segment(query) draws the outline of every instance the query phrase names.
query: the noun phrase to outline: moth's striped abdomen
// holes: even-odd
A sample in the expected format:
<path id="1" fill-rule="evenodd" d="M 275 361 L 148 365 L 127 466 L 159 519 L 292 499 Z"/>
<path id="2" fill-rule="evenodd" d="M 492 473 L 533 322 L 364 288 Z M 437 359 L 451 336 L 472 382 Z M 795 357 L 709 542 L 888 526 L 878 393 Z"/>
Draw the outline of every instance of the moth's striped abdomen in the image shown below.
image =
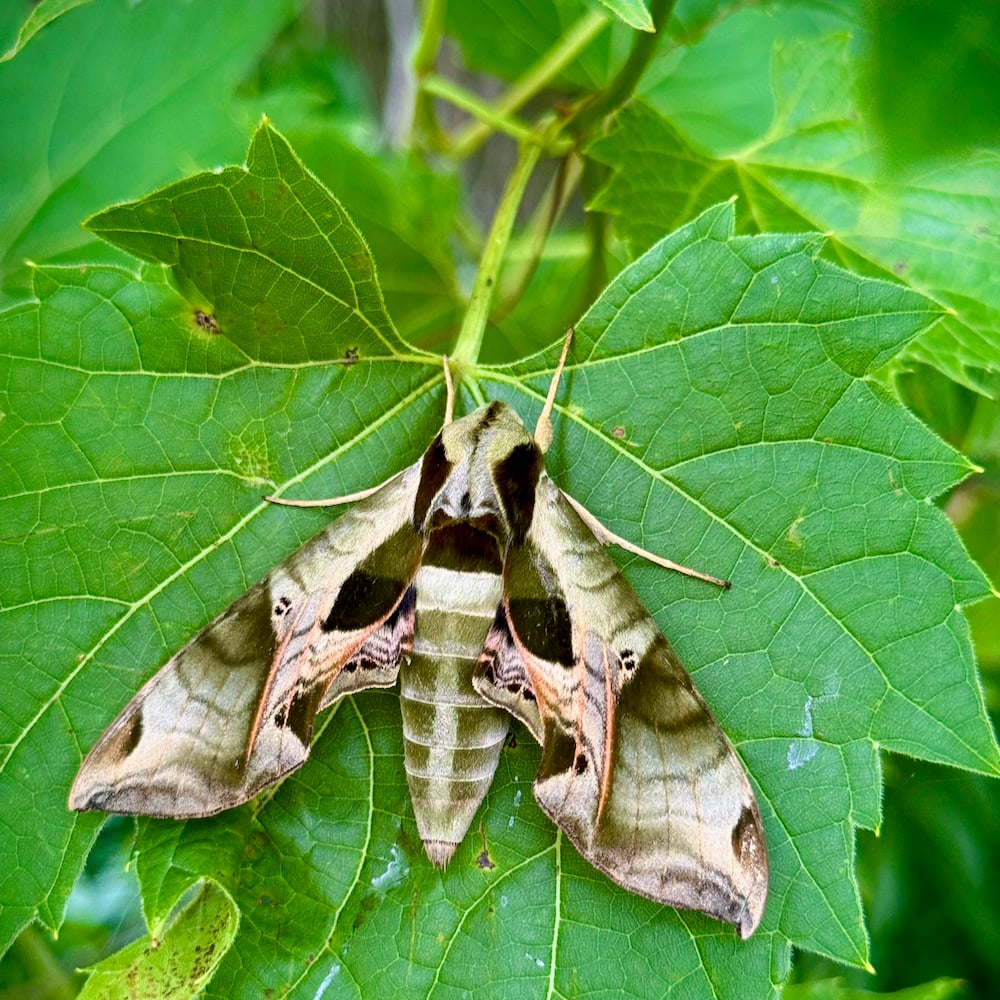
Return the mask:
<path id="1" fill-rule="evenodd" d="M 472 687 L 472 676 L 502 596 L 501 580 L 498 573 L 434 566 L 435 547 L 433 541 L 416 576 L 416 611 L 412 658 L 400 668 L 400 691 L 404 741 L 404 762 L 418 830 L 431 860 L 443 868 L 461 842 L 491 783 L 508 730 L 509 715 L 486 702 Z"/>

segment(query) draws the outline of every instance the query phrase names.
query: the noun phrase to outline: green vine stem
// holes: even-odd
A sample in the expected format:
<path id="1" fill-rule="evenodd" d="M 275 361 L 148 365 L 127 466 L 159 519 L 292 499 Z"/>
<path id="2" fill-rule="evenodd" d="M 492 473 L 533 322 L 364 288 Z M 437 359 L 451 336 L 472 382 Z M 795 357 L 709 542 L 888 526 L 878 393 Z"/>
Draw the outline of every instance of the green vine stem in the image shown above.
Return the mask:
<path id="1" fill-rule="evenodd" d="M 513 116 L 512 112 L 501 111 L 499 104 L 491 105 L 477 95 L 445 77 L 430 75 L 422 82 L 422 93 L 430 97 L 439 97 L 473 116 L 477 120 L 476 126 L 482 129 L 484 136 L 494 130 L 510 136 L 519 141 L 524 141 L 531 135 L 532 129 L 529 124 Z"/>
<path id="2" fill-rule="evenodd" d="M 492 106 L 450 81 L 430 74 L 430 62 L 436 50 L 435 32 L 425 32 L 415 63 L 424 73 L 421 90 L 425 98 L 440 97 L 460 107 L 479 119 L 462 133 L 451 148 L 457 159 L 469 154 L 495 129 L 519 139 L 519 155 L 496 210 L 483 250 L 473 288 L 451 360 L 456 379 L 462 378 L 462 369 L 473 365 L 478 361 L 500 271 L 527 183 L 543 152 L 563 154 L 570 149 L 563 135 L 568 127 L 578 136 L 629 99 L 657 47 L 658 36 L 639 32 L 629 58 L 612 82 L 568 119 L 549 118 L 538 122 L 534 128 L 516 118 L 514 112 L 545 86 L 610 24 L 607 15 L 596 11 L 580 19 L 528 72 Z M 658 33 L 662 31 L 671 16 L 675 0 L 652 0 L 650 12 Z"/>
<path id="3" fill-rule="evenodd" d="M 580 107 L 567 125 L 576 135 L 586 135 L 593 126 L 622 106 L 632 95 L 641 77 L 660 44 L 660 39 L 672 15 L 676 0 L 652 0 L 649 12 L 654 24 L 655 33 L 637 33 L 637 37 L 628 58 L 614 79 L 591 99 Z"/>
<path id="4" fill-rule="evenodd" d="M 475 364 L 479 356 L 495 288 L 518 210 L 528 181 L 541 155 L 543 143 L 535 136 L 519 145 L 518 158 L 498 205 L 484 248 L 468 305 L 451 359 L 456 378 L 461 378 L 461 368 Z"/>
<path id="5" fill-rule="evenodd" d="M 445 140 L 438 123 L 431 94 L 425 92 L 421 84 L 433 72 L 444 33 L 446 0 L 424 0 L 420 33 L 413 57 L 413 72 L 418 85 L 416 90 L 413 123 L 414 137 L 423 134 L 432 148 L 443 148 Z"/>
<path id="6" fill-rule="evenodd" d="M 609 15 L 595 10 L 581 18 L 515 83 L 493 104 L 490 118 L 477 115 L 480 119 L 467 127 L 456 139 L 451 149 L 452 155 L 459 159 L 467 157 L 487 139 L 495 126 L 493 122 L 506 120 L 529 100 L 553 81 L 610 23 Z"/>

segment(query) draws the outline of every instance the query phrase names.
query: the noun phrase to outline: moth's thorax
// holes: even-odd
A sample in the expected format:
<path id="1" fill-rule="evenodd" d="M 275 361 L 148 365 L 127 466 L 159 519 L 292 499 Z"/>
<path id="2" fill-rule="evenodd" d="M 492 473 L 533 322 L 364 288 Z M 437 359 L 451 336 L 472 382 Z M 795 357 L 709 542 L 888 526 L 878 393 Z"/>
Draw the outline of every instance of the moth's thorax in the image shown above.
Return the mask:
<path id="1" fill-rule="evenodd" d="M 425 533 L 456 523 L 470 523 L 496 537 L 502 548 L 526 531 L 531 519 L 535 487 L 543 465 L 541 453 L 516 412 L 502 402 L 494 402 L 444 427 L 429 447 L 422 460 L 420 485 L 414 512 L 414 524 Z"/>

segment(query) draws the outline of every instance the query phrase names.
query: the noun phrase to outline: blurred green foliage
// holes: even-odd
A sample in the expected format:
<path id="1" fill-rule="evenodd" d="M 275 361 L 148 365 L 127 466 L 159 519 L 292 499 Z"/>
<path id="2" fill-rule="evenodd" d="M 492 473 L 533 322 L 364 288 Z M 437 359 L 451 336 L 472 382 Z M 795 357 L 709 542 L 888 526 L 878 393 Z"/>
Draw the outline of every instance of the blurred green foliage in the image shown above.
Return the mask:
<path id="1" fill-rule="evenodd" d="M 891 277 L 945 309 L 945 318 L 867 381 L 896 395 L 938 435 L 984 469 L 938 500 L 991 580 L 1000 579 L 1000 160 L 996 54 L 1000 20 L 991 4 L 828 0 L 720 4 L 694 0 L 646 5 L 661 30 L 636 82 L 607 121 L 582 114 L 590 99 L 614 91 L 638 59 L 642 5 L 617 1 L 604 7 L 565 0 L 428 3 L 412 24 L 386 18 L 381 4 L 341 5 L 290 0 L 249 8 L 235 0 L 44 2 L 0 5 L 0 115 L 0 286 L 8 318 L 20 316 L 51 288 L 30 263 L 123 267 L 123 284 L 138 270 L 134 257 L 80 225 L 90 215 L 169 183 L 241 161 L 250 133 L 266 112 L 312 172 L 335 193 L 371 249 L 387 314 L 403 339 L 438 353 L 454 346 L 491 218 L 514 159 L 509 137 L 548 116 L 584 123 L 572 138 L 580 155 L 549 162 L 533 179 L 499 282 L 481 358 L 509 362 L 545 345 L 584 311 L 618 269 L 710 205 L 736 195 L 741 233 L 820 231 L 830 236 L 824 254 L 861 274 Z M 799 950 L 787 995 L 798 1000 L 902 991 L 900 997 L 995 996 L 999 991 L 1000 791 L 994 779 L 892 755 L 885 760 L 880 834 L 857 833 L 859 884 L 871 935 L 872 973 Z M 137 953 L 148 946 L 134 873 L 124 871 L 136 828 L 131 819 L 106 824 L 78 881 L 76 866 L 57 861 L 83 852 L 98 825 L 88 817 L 65 844 L 17 832 L 0 898 L 12 926 L 27 924 L 0 962 L 0 998 L 75 996 L 85 980 L 76 970 L 139 938 Z M 989 709 L 1000 711 L 1000 598 L 994 595 L 967 609 Z M 231 927 L 230 901 L 209 881 L 172 925 L 171 874 L 160 872 L 164 928 Z M 34 914 L 14 904 L 12 885 L 27 853 L 52 851 L 54 876 Z M 42 761 L 3 803 L 8 831 L 25 787 L 64 801 L 58 762 Z M 162 336 L 185 334 L 176 289 L 153 268 L 144 273 L 151 315 L 177 314 Z M 136 659 L 156 661 L 165 632 L 180 642 L 189 623 L 152 621 Z M 171 849 L 176 825 L 142 826 L 151 859 Z M 631 995 L 661 996 L 666 986 L 652 974 L 627 981 Z M 9 677 L 32 655 L 4 632 Z M 231 361 L 217 344 L 191 363 L 222 372 Z M 543 980 L 510 980 L 505 996 L 543 995 Z M 348 912 L 357 925 L 378 919 L 367 895 Z M 54 643 L 57 675 L 73 660 L 72 642 Z M 266 463 L 288 460 L 283 442 L 264 446 Z M 782 951 L 775 945 L 769 979 L 783 979 Z M 489 109 L 477 125 L 456 107 Z M 217 851 L 221 838 L 177 854 Z M 442 79 L 464 89 L 449 103 Z M 235 501 L 224 489 L 212 499 L 220 508 Z M 312 802 L 299 790 L 299 807 L 311 816 Z M 359 403 L 377 410 L 377 389 Z M 23 415 L 30 401 L 0 407 Z M 256 457 L 251 427 L 241 442 Z M 114 993 L 95 976 L 88 989 Z M 401 433 L 397 448 L 420 448 Z"/>

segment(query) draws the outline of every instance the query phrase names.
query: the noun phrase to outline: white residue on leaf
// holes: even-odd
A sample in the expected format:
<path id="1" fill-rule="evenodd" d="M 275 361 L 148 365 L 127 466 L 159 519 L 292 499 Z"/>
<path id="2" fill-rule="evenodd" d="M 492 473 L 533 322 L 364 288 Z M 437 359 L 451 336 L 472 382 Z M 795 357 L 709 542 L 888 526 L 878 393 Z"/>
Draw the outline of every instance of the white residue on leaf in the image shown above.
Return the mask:
<path id="1" fill-rule="evenodd" d="M 505 908 L 508 904 L 508 897 L 505 895 L 501 895 L 500 900 L 501 906 Z"/>
<path id="2" fill-rule="evenodd" d="M 530 953 L 526 952 L 524 958 L 533 963 L 539 968 L 545 968 L 545 963 L 543 959 L 534 957 Z"/>
<path id="3" fill-rule="evenodd" d="M 814 758 L 818 752 L 819 748 L 817 741 L 811 740 L 792 740 L 789 745 L 787 757 L 789 770 L 794 770 L 804 765 Z"/>
<path id="4" fill-rule="evenodd" d="M 518 789 L 514 795 L 514 812 L 510 817 L 508 821 L 508 829 L 513 829 L 516 817 L 516 813 L 520 805 L 522 797 L 522 790 Z"/>
<path id="5" fill-rule="evenodd" d="M 795 739 L 790 742 L 787 755 L 787 763 L 790 771 L 803 766 L 812 760 L 818 753 L 820 745 L 814 738 L 814 728 L 813 709 L 825 702 L 834 700 L 839 696 L 840 678 L 836 675 L 831 675 L 825 680 L 823 693 L 817 696 L 807 695 L 803 709 L 803 722 L 797 734 L 804 739 Z"/>
<path id="6" fill-rule="evenodd" d="M 341 965 L 337 962 L 335 962 L 328 973 L 324 978 L 317 990 L 314 996 L 314 1000 L 319 1000 L 324 994 L 329 986 L 339 973 L 341 969 Z"/>
<path id="7" fill-rule="evenodd" d="M 390 849 L 390 858 L 383 873 L 373 878 L 371 884 L 378 891 L 387 892 L 404 880 L 409 873 L 409 867 L 404 856 L 398 845 L 393 844 Z"/>

